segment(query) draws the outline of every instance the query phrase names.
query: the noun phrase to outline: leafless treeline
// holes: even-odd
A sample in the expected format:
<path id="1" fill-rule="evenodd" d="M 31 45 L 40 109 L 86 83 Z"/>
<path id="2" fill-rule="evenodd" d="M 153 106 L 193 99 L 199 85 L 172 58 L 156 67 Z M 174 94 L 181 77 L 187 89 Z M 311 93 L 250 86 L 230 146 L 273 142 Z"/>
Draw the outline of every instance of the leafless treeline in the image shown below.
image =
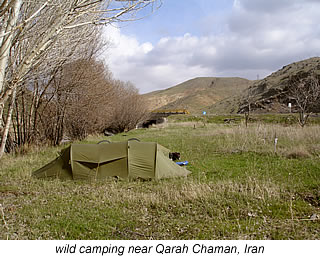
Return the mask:
<path id="1" fill-rule="evenodd" d="M 59 144 L 64 136 L 73 139 L 84 139 L 88 134 L 97 133 L 102 133 L 104 129 L 108 127 L 120 132 L 134 127 L 137 123 L 145 114 L 145 108 L 137 89 L 129 83 L 113 79 L 111 74 L 102 62 L 98 62 L 94 58 L 78 59 L 71 63 L 67 63 L 57 71 L 53 71 L 54 75 L 50 75 L 50 82 L 47 77 L 30 79 L 30 82 L 27 81 L 25 86 L 22 86 L 17 94 L 14 104 L 12 122 L 12 131 L 9 132 L 7 143 L 7 149 L 10 150 L 31 143 L 49 143 L 53 145 Z"/>
<path id="2" fill-rule="evenodd" d="M 137 101 L 138 97 L 136 90 L 127 84 L 112 79 L 111 74 L 105 66 L 95 60 L 97 51 L 101 50 L 100 29 L 97 25 L 105 25 L 115 22 L 133 20 L 137 18 L 137 14 L 142 11 L 142 15 L 152 12 L 161 4 L 161 0 L 141 0 L 129 1 L 107 0 L 66 0 L 62 1 L 58 0 L 0 0 L 0 152 L 0 159 L 5 151 L 5 146 L 9 150 L 15 146 L 19 146 L 27 143 L 49 141 L 53 144 L 59 143 L 64 133 L 68 133 L 72 137 L 82 138 L 88 133 L 96 131 L 106 124 L 111 123 L 116 114 L 122 109 L 114 105 L 131 103 L 127 101 L 116 100 L 116 98 L 130 96 Z"/>

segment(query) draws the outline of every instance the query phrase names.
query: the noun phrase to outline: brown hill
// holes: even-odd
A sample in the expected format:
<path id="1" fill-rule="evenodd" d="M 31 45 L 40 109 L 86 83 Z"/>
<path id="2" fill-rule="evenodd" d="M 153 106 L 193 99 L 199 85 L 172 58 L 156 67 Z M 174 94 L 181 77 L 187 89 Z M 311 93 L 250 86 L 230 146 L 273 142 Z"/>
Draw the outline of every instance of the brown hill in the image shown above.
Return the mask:
<path id="1" fill-rule="evenodd" d="M 198 113 L 205 110 L 211 113 L 219 114 L 242 113 L 247 110 L 248 104 L 250 102 L 251 111 L 260 112 L 288 112 L 288 102 L 291 102 L 288 93 L 292 83 L 292 77 L 305 78 L 313 72 L 320 78 L 320 57 L 314 57 L 287 65 L 263 79 L 253 81 L 241 78 L 233 77 L 228 78 L 210 77 L 201 77 L 189 80 L 168 89 L 152 92 L 144 95 L 147 101 L 149 110 L 162 109 L 186 109 L 193 113 Z"/>
<path id="2" fill-rule="evenodd" d="M 186 109 L 193 113 L 197 113 L 218 102 L 226 98 L 236 94 L 239 94 L 254 82 L 246 79 L 234 77 L 227 78 L 211 77 L 199 77 L 187 81 L 167 89 L 144 94 L 148 104 L 148 107 L 150 111 L 161 108 L 162 109 Z"/>
<path id="3" fill-rule="evenodd" d="M 263 79 L 255 82 L 247 89 L 240 94 L 225 99 L 209 107 L 208 110 L 212 113 L 242 113 L 248 109 L 249 102 L 250 104 L 251 111 L 258 112 L 289 112 L 288 103 L 292 101 L 289 96 L 289 91 L 292 86 L 292 78 L 307 78 L 312 73 L 314 73 L 320 77 L 320 58 L 317 57 L 312 58 L 292 63 L 283 67 L 283 68 Z"/>

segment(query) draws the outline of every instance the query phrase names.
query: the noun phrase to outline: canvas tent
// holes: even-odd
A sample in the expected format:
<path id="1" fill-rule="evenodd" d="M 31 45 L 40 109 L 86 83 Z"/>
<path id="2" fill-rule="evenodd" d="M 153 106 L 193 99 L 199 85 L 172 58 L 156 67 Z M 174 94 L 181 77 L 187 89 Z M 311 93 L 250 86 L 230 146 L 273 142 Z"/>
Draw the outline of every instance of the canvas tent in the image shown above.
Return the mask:
<path id="1" fill-rule="evenodd" d="M 92 144 L 73 144 L 62 151 L 60 156 L 40 169 L 31 174 L 38 178 L 53 178 L 77 180 L 92 179 L 102 179 L 108 176 L 117 176 L 121 178 L 126 178 L 133 179 L 137 178 L 148 179 L 159 179 L 185 176 L 190 172 L 183 167 L 181 167 L 169 159 L 169 150 L 159 144 L 152 142 L 126 141 L 127 142 Z"/>

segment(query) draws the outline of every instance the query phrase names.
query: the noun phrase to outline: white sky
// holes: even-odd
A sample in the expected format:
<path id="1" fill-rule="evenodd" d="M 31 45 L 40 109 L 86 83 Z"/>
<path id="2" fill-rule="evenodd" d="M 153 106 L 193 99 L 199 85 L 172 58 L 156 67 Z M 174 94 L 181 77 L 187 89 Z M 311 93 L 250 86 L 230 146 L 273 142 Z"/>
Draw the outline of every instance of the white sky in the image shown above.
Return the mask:
<path id="1" fill-rule="evenodd" d="M 315 56 L 320 56 L 320 0 L 182 0 L 163 0 L 163 5 L 155 14 L 140 21 L 115 27 L 107 27 L 104 33 L 106 39 L 111 39 L 112 47 L 104 55 L 106 62 L 116 78 L 125 81 L 130 81 L 143 93 L 167 88 L 195 77 L 206 76 L 237 76 L 251 79 L 262 78 L 288 64 L 292 62 Z"/>

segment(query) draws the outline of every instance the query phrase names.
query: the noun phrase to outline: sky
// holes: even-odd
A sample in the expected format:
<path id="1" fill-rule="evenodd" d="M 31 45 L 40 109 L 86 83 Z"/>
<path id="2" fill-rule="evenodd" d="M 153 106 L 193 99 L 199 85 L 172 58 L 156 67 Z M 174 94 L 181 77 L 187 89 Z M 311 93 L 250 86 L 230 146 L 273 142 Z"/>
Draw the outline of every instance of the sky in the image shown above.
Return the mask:
<path id="1" fill-rule="evenodd" d="M 168 88 L 185 81 L 197 77 L 240 77 L 250 79 L 263 78 L 275 71 L 290 63 L 316 56 L 320 56 L 320 0 L 162 0 L 162 6 L 153 14 L 138 21 L 110 26 L 104 29 L 104 37 L 111 42 L 109 49 L 103 54 L 103 58 L 116 79 L 132 82 L 139 90 L 141 94 Z"/>

